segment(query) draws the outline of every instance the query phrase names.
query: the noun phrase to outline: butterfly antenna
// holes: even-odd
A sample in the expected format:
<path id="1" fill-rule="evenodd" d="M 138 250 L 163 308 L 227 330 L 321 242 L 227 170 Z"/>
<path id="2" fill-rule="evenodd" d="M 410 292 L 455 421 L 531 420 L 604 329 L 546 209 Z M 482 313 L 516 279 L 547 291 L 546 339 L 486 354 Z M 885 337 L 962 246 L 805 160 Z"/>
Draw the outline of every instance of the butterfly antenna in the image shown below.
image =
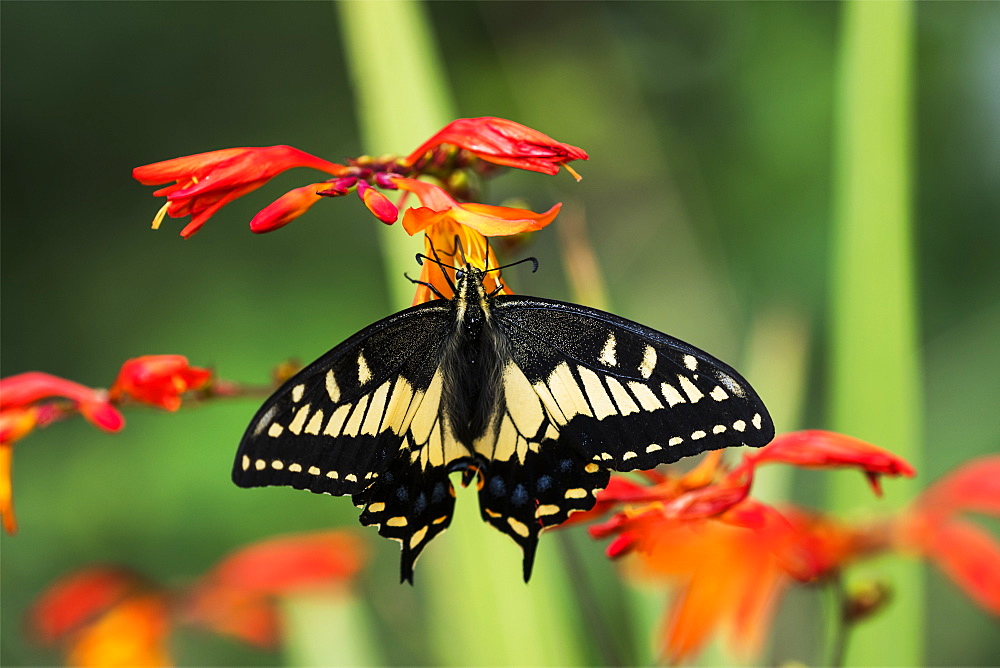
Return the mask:
<path id="1" fill-rule="evenodd" d="M 455 235 L 454 240 L 454 248 L 453 257 L 460 255 L 463 266 L 468 265 L 469 263 L 464 251 L 459 235 Z"/>
<path id="2" fill-rule="evenodd" d="M 439 256 L 436 247 L 431 243 L 431 251 L 434 256 L 433 258 L 423 254 L 416 254 L 416 261 L 422 266 L 425 259 L 438 265 L 442 269 L 442 273 L 447 283 L 453 294 L 457 294 L 457 290 L 455 285 L 448 273 L 443 269 L 448 268 L 454 271 L 460 271 L 457 267 L 444 263 Z"/>
<path id="3" fill-rule="evenodd" d="M 424 286 L 428 288 L 440 299 L 446 299 L 446 297 L 434 286 L 431 283 L 418 280 L 411 277 L 408 274 L 404 273 L 404 277 L 412 283 Z"/>
<path id="4" fill-rule="evenodd" d="M 537 258 L 533 257 L 528 257 L 506 265 L 496 267 L 491 269 L 487 269 L 486 271 L 499 271 L 503 269 L 509 268 L 529 261 L 533 263 L 532 273 L 537 272 L 539 265 Z"/>

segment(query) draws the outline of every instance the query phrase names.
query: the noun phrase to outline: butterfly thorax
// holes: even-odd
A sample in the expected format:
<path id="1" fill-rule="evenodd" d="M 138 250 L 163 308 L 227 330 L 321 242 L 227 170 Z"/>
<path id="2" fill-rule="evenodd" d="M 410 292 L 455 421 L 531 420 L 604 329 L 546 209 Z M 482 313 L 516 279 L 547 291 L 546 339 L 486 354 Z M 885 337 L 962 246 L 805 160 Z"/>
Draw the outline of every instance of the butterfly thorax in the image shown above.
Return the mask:
<path id="1" fill-rule="evenodd" d="M 450 426 L 456 438 L 473 453 L 473 441 L 485 433 L 503 401 L 502 376 L 506 338 L 498 331 L 491 316 L 492 298 L 485 291 L 483 280 L 485 272 L 469 266 L 466 270 L 457 272 L 456 296 L 453 300 L 454 324 L 442 346 L 441 368 L 443 373 L 442 404 Z"/>

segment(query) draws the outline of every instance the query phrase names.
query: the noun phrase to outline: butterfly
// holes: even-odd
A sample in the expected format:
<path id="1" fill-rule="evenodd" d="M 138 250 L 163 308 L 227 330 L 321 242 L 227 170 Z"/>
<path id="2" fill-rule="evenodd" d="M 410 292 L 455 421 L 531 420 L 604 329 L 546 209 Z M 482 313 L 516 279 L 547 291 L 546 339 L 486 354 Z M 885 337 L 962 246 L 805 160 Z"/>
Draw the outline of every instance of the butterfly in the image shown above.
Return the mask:
<path id="1" fill-rule="evenodd" d="M 454 298 L 439 298 L 396 313 L 360 331 L 288 379 L 256 412 L 240 443 L 231 477 L 241 487 L 280 485 L 339 496 L 349 494 L 361 511 L 360 522 L 401 543 L 401 580 L 412 583 L 414 562 L 428 543 L 450 525 L 456 494 L 449 475 L 458 472 L 464 486 L 476 481 L 482 519 L 514 540 L 523 549 L 523 576 L 528 582 L 540 533 L 565 521 L 572 512 L 589 510 L 614 471 L 642 470 L 726 446 L 763 446 L 775 436 L 772 420 L 757 393 L 733 368 L 693 346 L 635 322 L 596 309 L 543 298 L 487 292 L 483 282 L 494 269 L 444 265 L 439 259 L 417 256 L 455 270 Z"/>

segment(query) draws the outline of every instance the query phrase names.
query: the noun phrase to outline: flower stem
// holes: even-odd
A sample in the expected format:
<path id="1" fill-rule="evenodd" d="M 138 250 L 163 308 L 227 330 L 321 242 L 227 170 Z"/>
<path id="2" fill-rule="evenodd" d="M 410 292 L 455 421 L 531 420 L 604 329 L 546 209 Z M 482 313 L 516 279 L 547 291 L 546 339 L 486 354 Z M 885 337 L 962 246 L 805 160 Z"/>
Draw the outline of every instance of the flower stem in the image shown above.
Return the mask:
<path id="1" fill-rule="evenodd" d="M 842 575 L 838 573 L 830 581 L 830 587 L 832 600 L 830 614 L 832 618 L 832 636 L 830 642 L 830 654 L 828 665 L 832 667 L 838 667 L 844 665 L 850 630 L 853 625 L 848 619 L 846 614 L 847 604 L 847 596 L 846 589 Z"/>
<path id="2" fill-rule="evenodd" d="M 835 206 L 832 235 L 830 332 L 831 386 L 829 396 L 831 428 L 868 441 L 904 457 L 919 470 L 921 466 L 921 380 L 911 212 L 911 77 L 913 66 L 913 5 L 908 2 L 850 2 L 843 4 L 839 53 L 838 104 L 835 133 Z M 922 663 L 923 583 L 919 565 L 897 561 L 891 564 L 879 563 L 865 569 L 878 569 L 877 578 L 889 578 L 899 598 L 856 632 L 847 661 L 852 664 L 885 665 L 918 665 Z M 857 479 L 840 476 L 832 481 L 829 508 L 839 512 L 858 511 L 859 500 L 868 499 Z M 878 504 L 883 510 L 902 507 L 917 491 L 916 483 L 896 481 L 886 487 L 886 499 Z"/>
<path id="3" fill-rule="evenodd" d="M 613 666 L 622 666 L 634 663 L 626 660 L 618 642 L 608 632 L 612 626 L 600 612 L 604 607 L 599 600 L 570 535 L 563 530 L 557 533 L 557 541 L 569 578 L 574 584 L 573 591 L 585 623 L 591 635 L 594 639 L 604 665 Z"/>

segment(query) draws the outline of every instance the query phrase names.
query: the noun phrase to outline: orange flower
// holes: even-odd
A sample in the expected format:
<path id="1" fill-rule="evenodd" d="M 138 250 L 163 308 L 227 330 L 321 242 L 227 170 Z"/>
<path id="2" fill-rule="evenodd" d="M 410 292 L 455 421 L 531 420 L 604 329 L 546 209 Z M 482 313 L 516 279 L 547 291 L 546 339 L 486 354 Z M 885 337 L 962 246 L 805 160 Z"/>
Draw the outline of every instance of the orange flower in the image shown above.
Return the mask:
<path id="1" fill-rule="evenodd" d="M 154 196 L 165 196 L 167 200 L 154 219 L 152 228 L 157 229 L 165 215 L 176 218 L 192 215 L 192 220 L 181 232 L 181 237 L 190 237 L 213 215 L 226 204 L 260 187 L 276 175 L 294 167 L 307 167 L 338 176 L 345 172 L 345 166 L 332 163 L 289 146 L 280 145 L 267 147 L 247 147 L 220 150 L 182 157 L 138 167 L 133 170 L 133 177 L 145 185 L 159 185 L 175 181 L 175 183 L 154 192 Z"/>
<path id="2" fill-rule="evenodd" d="M 29 624 L 41 643 L 61 645 L 66 653 L 68 666 L 164 666 L 172 664 L 167 651 L 168 618 L 169 608 L 164 593 L 151 587 L 132 573 L 119 568 L 99 567 L 82 571 L 58 581 L 42 595 L 29 614 Z"/>
<path id="3" fill-rule="evenodd" d="M 364 563 L 365 553 L 361 542 L 352 534 L 334 531 L 291 535 L 269 539 L 239 550 L 222 560 L 195 585 L 187 602 L 184 614 L 187 621 L 243 640 L 259 646 L 273 646 L 281 636 L 276 607 L 276 596 L 344 584 L 355 576 Z"/>
<path id="4" fill-rule="evenodd" d="M 473 203 L 458 204 L 443 188 L 415 179 L 393 178 L 393 183 L 400 189 L 412 192 L 417 195 L 423 206 L 406 210 L 403 220 L 403 228 L 411 235 L 424 231 L 446 220 L 461 224 L 474 230 L 485 236 L 511 235 L 523 232 L 540 230 L 554 220 L 562 204 L 557 204 L 547 211 L 539 214 L 530 210 Z"/>
<path id="5" fill-rule="evenodd" d="M 146 355 L 126 361 L 121 368 L 118 377 L 109 391 L 112 400 L 117 401 L 127 398 L 163 408 L 170 411 L 176 411 L 181 406 L 181 395 L 188 391 L 202 388 L 210 381 L 211 374 L 210 370 L 190 366 L 186 357 L 179 355 Z"/>
<path id="6" fill-rule="evenodd" d="M 234 552 L 189 587 L 174 589 L 158 586 L 124 569 L 113 567 L 90 567 L 58 580 L 41 595 L 29 613 L 29 627 L 43 645 L 58 645 L 66 652 L 68 665 L 95 666 L 141 666 L 168 665 L 172 663 L 167 647 L 170 632 L 178 622 L 186 622 L 260 646 L 271 647 L 281 639 L 277 600 L 282 595 L 332 588 L 342 590 L 361 568 L 366 557 L 360 539 L 337 530 L 286 536 L 262 541 Z"/>
<path id="7" fill-rule="evenodd" d="M 580 177 L 565 163 L 575 160 L 588 160 L 588 154 L 580 148 L 559 142 L 536 130 L 506 119 L 491 117 L 459 119 L 450 123 L 410 154 L 403 162 L 413 165 L 427 153 L 443 144 L 450 144 L 466 150 L 483 160 L 497 164 L 554 175 L 564 165 L 579 181 Z"/>
<path id="8" fill-rule="evenodd" d="M 830 432 L 808 431 L 781 436 L 731 469 L 722 465 L 722 453 L 711 453 L 694 469 L 681 477 L 647 472 L 648 486 L 612 485 L 598 495 L 598 507 L 616 503 L 626 506 L 608 520 L 589 529 L 594 537 L 616 536 L 606 550 L 610 558 L 633 554 L 639 573 L 647 577 L 668 579 L 674 586 L 673 598 L 663 624 L 662 651 L 674 663 L 693 656 L 718 629 L 729 628 L 733 648 L 744 654 L 753 654 L 760 646 L 779 598 L 793 581 L 809 582 L 825 578 L 858 559 L 891 548 L 892 533 L 884 522 L 852 527 L 794 507 L 775 509 L 748 497 L 756 465 L 777 461 L 818 468 L 856 467 L 870 475 L 913 475 L 913 468 L 901 459 L 861 441 Z"/>
<path id="9" fill-rule="evenodd" d="M 423 206 L 405 210 L 402 225 L 410 235 L 425 232 L 425 254 L 430 257 L 437 257 L 445 264 L 459 266 L 467 262 L 480 269 L 499 266 L 496 256 L 484 236 L 509 235 L 538 230 L 552 222 L 562 205 L 558 203 L 545 213 L 539 214 L 528 210 L 472 203 L 458 203 L 440 187 L 419 180 L 397 177 L 391 180 L 398 189 L 415 193 Z M 453 269 L 425 262 L 422 268 L 419 282 L 433 286 L 419 285 L 414 300 L 415 305 L 435 298 L 434 291 L 446 298 L 452 297 L 455 274 Z M 488 293 L 498 289 L 503 294 L 511 293 L 496 272 L 490 272 L 483 283 Z"/>

